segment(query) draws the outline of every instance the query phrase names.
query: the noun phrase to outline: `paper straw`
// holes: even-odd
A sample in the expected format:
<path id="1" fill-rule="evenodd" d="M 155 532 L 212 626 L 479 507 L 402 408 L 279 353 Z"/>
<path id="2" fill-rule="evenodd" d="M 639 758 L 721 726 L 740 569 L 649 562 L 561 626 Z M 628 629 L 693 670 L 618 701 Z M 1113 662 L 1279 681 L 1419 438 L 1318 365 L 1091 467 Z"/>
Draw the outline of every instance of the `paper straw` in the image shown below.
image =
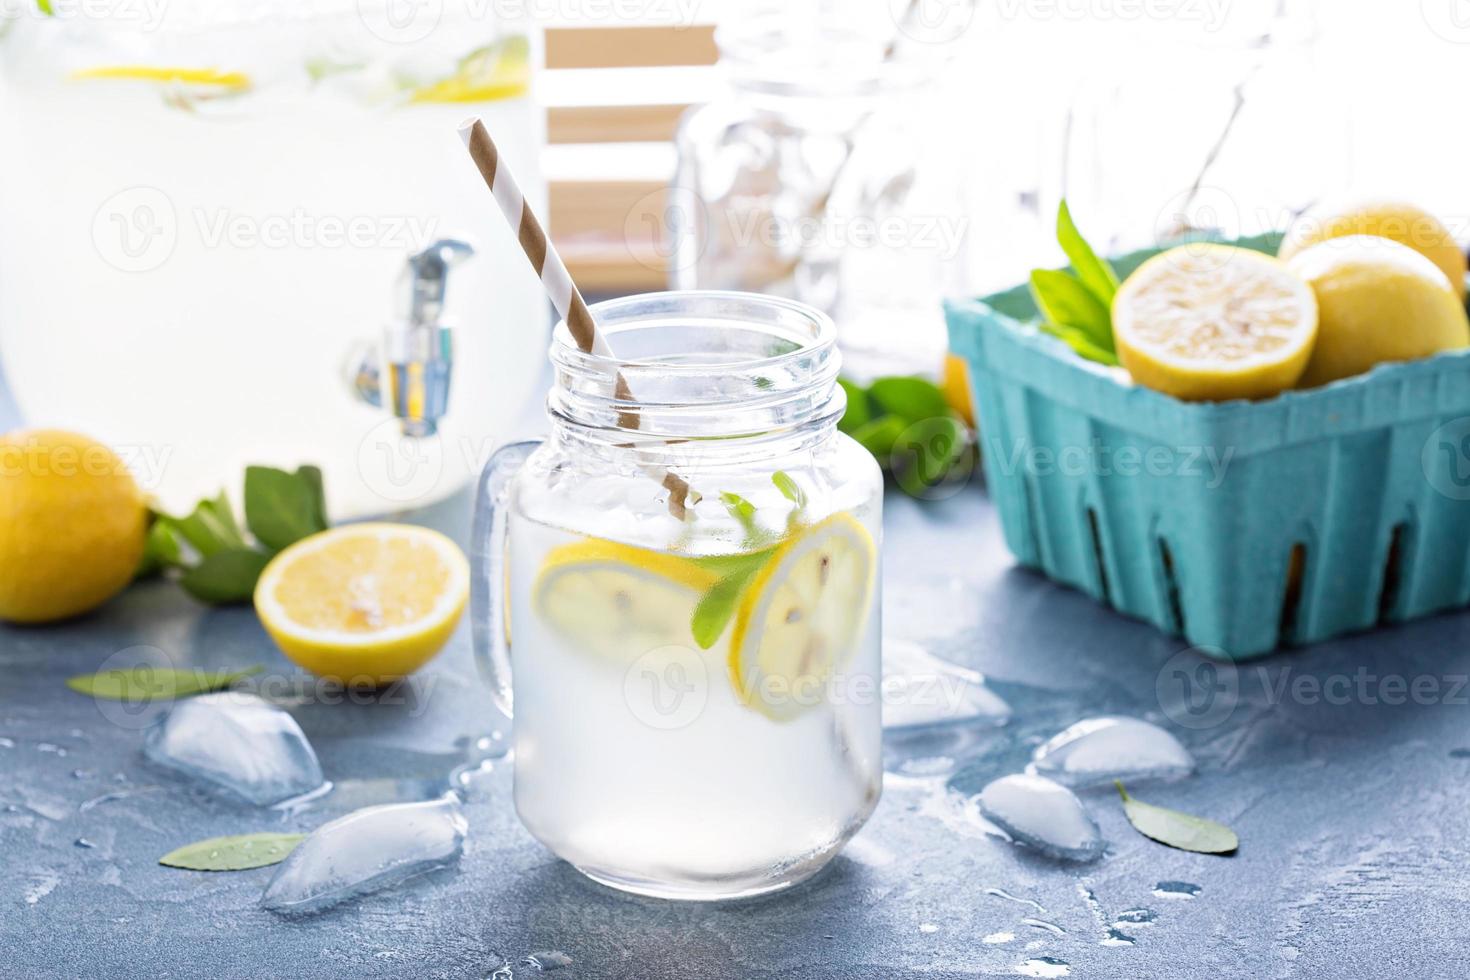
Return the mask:
<path id="1" fill-rule="evenodd" d="M 562 260 L 530 207 L 508 167 L 500 158 L 498 151 L 481 120 L 477 117 L 460 124 L 459 133 L 504 217 L 516 232 L 521 248 L 541 281 L 556 310 L 581 350 L 608 359 L 616 359 Z M 669 491 L 668 505 L 671 514 L 681 520 L 685 519 L 690 486 L 678 475 L 663 467 L 643 466 L 644 470 Z M 621 402 L 636 401 L 620 370 L 615 377 L 614 396 Z M 618 422 L 622 428 L 639 429 L 641 420 L 637 412 L 619 411 Z"/>

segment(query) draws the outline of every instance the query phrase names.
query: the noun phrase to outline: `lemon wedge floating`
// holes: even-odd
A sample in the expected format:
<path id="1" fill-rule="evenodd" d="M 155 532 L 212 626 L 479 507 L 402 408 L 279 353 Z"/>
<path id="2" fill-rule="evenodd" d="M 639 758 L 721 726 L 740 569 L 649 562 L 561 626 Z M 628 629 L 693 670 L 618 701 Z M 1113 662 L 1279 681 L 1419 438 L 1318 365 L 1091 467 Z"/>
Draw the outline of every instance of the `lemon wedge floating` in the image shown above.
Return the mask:
<path id="1" fill-rule="evenodd" d="M 530 80 L 529 41 L 523 36 L 514 36 L 472 52 L 461 59 L 455 74 L 415 91 L 410 101 L 416 103 L 451 103 L 484 102 L 518 97 L 528 93 Z"/>
<path id="2" fill-rule="evenodd" d="M 734 690 L 746 705 L 779 722 L 792 719 L 812 706 L 830 677 L 851 657 L 865 624 L 874 586 L 877 555 L 874 541 L 866 529 L 851 516 L 839 512 L 783 540 L 750 583 L 736 612 L 730 640 L 729 669 Z"/>
<path id="3" fill-rule="evenodd" d="M 596 538 L 589 538 L 553 549 L 544 560 L 533 588 L 533 602 L 537 615 L 574 647 L 625 665 L 653 649 L 676 644 L 691 646 L 690 625 L 694 607 L 718 579 L 715 573 L 676 555 Z"/>
<path id="4" fill-rule="evenodd" d="M 384 684 L 407 675 L 431 659 L 447 642 L 463 611 L 469 592 L 469 568 L 459 546 L 440 533 L 412 525 L 368 523 L 342 526 L 303 539 L 278 554 L 264 570 L 255 588 L 254 603 L 263 625 L 290 660 L 320 676 L 343 681 Z"/>
<path id="5" fill-rule="evenodd" d="M 236 91 L 241 91 L 251 87 L 251 79 L 246 73 L 235 71 L 223 71 L 213 68 L 194 68 L 135 65 L 103 66 L 75 71 L 69 76 L 71 80 L 135 80 L 205 86 Z"/>
<path id="6" fill-rule="evenodd" d="M 1167 251 L 1146 261 L 1121 286 L 1111 306 L 1115 341 L 1121 362 L 1137 383 L 1184 400 L 1266 399 L 1294 386 L 1307 366 L 1318 330 L 1318 307 L 1312 288 L 1275 258 L 1250 250 L 1217 244 L 1192 244 Z"/>

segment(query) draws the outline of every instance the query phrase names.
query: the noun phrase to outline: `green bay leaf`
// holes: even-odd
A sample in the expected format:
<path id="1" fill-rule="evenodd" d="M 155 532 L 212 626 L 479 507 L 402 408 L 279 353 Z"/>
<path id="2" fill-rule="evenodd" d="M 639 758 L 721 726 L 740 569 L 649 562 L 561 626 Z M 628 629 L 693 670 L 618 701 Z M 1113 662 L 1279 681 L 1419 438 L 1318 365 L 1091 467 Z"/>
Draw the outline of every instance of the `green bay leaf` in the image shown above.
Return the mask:
<path id="1" fill-rule="evenodd" d="M 1177 849 L 1205 854 L 1232 854 L 1239 846 L 1238 836 L 1231 829 L 1217 822 L 1133 799 L 1120 781 L 1114 781 L 1123 802 L 1125 813 L 1135 829 L 1148 838 Z"/>
<path id="2" fill-rule="evenodd" d="M 950 411 L 942 391 L 933 383 L 923 378 L 904 376 L 894 376 L 877 379 L 868 387 L 869 395 L 874 403 L 886 413 L 897 418 L 907 425 L 936 417 L 949 417 Z"/>
<path id="3" fill-rule="evenodd" d="M 181 869 L 214 872 L 244 870 L 272 865 L 281 862 L 305 838 L 306 834 L 262 832 L 242 835 L 211 838 L 185 845 L 161 857 L 158 864 Z"/>
<path id="4" fill-rule="evenodd" d="M 199 564 L 185 571 L 179 580 L 180 585 L 192 596 L 202 602 L 213 604 L 243 603 L 252 600 L 256 583 L 272 556 L 249 548 L 241 547 L 217 552 L 208 556 Z"/>
<path id="5" fill-rule="evenodd" d="M 139 665 L 128 669 L 115 669 L 88 675 L 73 676 L 65 684 L 75 692 L 101 699 L 140 702 L 171 699 L 226 689 L 240 679 L 260 673 L 264 667 L 255 666 L 239 671 L 220 671 L 186 670 Z"/>
<path id="6" fill-rule="evenodd" d="M 326 529 L 320 501 L 320 473 L 307 466 L 293 473 L 266 466 L 251 466 L 246 468 L 244 490 L 246 522 L 252 534 L 269 549 L 280 550 L 310 535 Z"/>

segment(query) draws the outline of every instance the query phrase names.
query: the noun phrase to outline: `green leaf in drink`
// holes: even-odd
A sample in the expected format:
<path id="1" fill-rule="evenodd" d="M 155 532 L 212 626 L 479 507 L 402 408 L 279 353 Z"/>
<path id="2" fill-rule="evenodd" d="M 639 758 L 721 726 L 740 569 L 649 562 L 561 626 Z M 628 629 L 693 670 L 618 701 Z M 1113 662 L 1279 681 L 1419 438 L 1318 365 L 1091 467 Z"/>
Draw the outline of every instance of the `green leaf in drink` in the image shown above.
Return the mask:
<path id="1" fill-rule="evenodd" d="M 145 664 L 126 669 L 116 669 L 68 678 L 66 685 L 73 691 L 99 699 L 144 703 L 172 699 L 227 689 L 240 679 L 260 673 L 264 668 L 257 666 L 238 671 L 213 671 L 160 668 Z"/>
<path id="2" fill-rule="evenodd" d="M 183 846 L 161 857 L 158 864 L 188 870 L 217 872 L 245 870 L 273 865 L 285 859 L 307 835 L 298 833 L 275 833 L 265 832 L 205 839 Z"/>
<path id="3" fill-rule="evenodd" d="M 807 499 L 804 491 L 790 475 L 783 471 L 776 471 L 772 476 L 772 482 L 782 494 L 799 509 L 806 506 Z"/>
<path id="4" fill-rule="evenodd" d="M 1132 798 L 1120 781 L 1115 781 L 1127 817 L 1136 830 L 1148 838 L 1177 849 L 1205 854 L 1231 854 L 1239 848 L 1238 836 L 1229 828 L 1214 821 L 1150 804 Z"/>
<path id="5" fill-rule="evenodd" d="M 214 553 L 206 557 L 197 565 L 185 571 L 178 582 L 194 598 L 209 604 L 222 604 L 247 602 L 252 599 L 256 582 L 270 560 L 271 555 L 246 547 L 240 547 Z"/>
<path id="6" fill-rule="evenodd" d="M 244 493 L 246 520 L 251 532 L 263 545 L 274 550 L 281 550 L 301 539 L 327 528 L 322 500 L 320 471 L 313 467 L 304 467 L 293 473 L 269 467 L 252 466 L 246 468 Z"/>
<path id="7" fill-rule="evenodd" d="M 691 615 L 691 632 L 697 644 L 703 649 L 710 649 L 725 631 L 747 586 L 755 575 L 766 563 L 774 552 L 775 548 L 768 548 L 757 552 L 735 555 L 696 559 L 698 563 L 721 574 L 721 578 L 701 598 Z"/>

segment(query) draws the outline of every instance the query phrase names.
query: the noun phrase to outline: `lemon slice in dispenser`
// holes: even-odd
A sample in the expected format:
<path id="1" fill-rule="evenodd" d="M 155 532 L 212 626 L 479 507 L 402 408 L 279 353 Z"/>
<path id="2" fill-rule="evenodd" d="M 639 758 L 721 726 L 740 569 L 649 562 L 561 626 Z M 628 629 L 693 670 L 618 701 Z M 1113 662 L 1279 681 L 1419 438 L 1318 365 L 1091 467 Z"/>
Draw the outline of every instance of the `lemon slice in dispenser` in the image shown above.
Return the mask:
<path id="1" fill-rule="evenodd" d="M 825 698 L 824 684 L 850 659 L 866 627 L 876 575 L 877 550 L 871 534 L 853 517 L 839 512 L 783 540 L 749 585 L 735 614 L 730 643 L 729 668 L 733 686 L 743 703 L 778 722 L 794 718 Z"/>

